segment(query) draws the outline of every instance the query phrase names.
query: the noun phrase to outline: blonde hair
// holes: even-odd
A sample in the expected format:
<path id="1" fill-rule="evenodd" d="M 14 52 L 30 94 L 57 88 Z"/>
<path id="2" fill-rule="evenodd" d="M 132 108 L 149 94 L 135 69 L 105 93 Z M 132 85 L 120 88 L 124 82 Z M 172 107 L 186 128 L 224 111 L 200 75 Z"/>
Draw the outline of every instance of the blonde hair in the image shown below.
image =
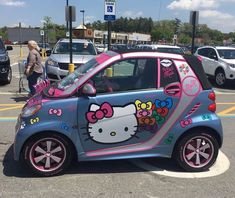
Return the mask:
<path id="1" fill-rule="evenodd" d="M 39 52 L 40 49 L 36 41 L 32 40 L 28 41 L 28 46 L 30 46 L 34 49 L 38 50 Z"/>

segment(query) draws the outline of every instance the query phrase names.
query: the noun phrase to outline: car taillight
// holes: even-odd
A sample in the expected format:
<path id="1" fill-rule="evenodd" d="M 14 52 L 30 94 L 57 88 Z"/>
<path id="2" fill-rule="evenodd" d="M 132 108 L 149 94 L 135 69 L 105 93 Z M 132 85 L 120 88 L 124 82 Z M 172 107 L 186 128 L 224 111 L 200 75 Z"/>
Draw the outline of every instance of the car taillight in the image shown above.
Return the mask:
<path id="1" fill-rule="evenodd" d="M 216 96 L 214 92 L 210 92 L 208 96 L 209 99 L 213 101 L 213 103 L 208 106 L 208 110 L 212 112 L 215 112 L 216 110 L 216 106 L 215 99 L 216 101 Z"/>
<path id="2" fill-rule="evenodd" d="M 208 107 L 208 110 L 212 112 L 215 112 L 216 110 L 216 104 L 214 102 L 212 105 L 211 103 Z"/>
<path id="3" fill-rule="evenodd" d="M 214 92 L 210 92 L 212 93 L 209 93 L 208 98 L 213 101 L 214 101 L 216 100 L 216 96 Z"/>

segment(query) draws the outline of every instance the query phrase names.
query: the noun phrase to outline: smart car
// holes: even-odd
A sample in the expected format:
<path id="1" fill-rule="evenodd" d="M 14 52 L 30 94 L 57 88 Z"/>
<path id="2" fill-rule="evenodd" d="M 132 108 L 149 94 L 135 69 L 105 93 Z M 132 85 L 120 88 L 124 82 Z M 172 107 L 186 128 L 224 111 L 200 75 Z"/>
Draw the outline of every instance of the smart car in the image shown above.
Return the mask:
<path id="1" fill-rule="evenodd" d="M 137 52 L 119 53 L 108 51 L 97 56 L 79 67 L 72 73 L 60 81 L 50 85 L 48 80 L 36 85 L 37 93 L 24 106 L 18 118 L 16 126 L 16 134 L 14 144 L 14 159 L 23 161 L 32 171 L 44 176 L 50 176 L 58 174 L 65 170 L 74 159 L 78 161 L 107 160 L 152 157 L 175 158 L 182 168 L 187 171 L 206 171 L 214 164 L 223 141 L 222 125 L 220 119 L 216 114 L 215 94 L 208 82 L 200 62 L 196 57 L 176 54 L 153 52 Z"/>

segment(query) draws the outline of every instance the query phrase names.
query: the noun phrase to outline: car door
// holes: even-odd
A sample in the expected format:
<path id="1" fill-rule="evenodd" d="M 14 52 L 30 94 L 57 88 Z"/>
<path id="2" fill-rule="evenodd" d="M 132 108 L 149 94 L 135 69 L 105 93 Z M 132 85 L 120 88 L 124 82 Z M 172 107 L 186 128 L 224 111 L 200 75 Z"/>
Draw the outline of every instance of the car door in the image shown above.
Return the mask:
<path id="1" fill-rule="evenodd" d="M 208 66 L 208 74 L 213 75 L 215 74 L 215 71 L 218 66 L 218 56 L 215 50 L 216 49 L 210 48 L 208 50 L 208 64 L 207 62 Z"/>
<path id="2" fill-rule="evenodd" d="M 85 156 L 90 157 L 138 152 L 149 150 L 156 146 L 167 132 L 161 132 L 158 137 L 159 130 L 166 125 L 169 118 L 177 105 L 180 96 L 181 88 L 177 72 L 174 65 L 173 61 L 169 59 L 151 58 L 138 58 L 134 57 L 115 62 L 109 65 L 109 67 L 93 76 L 92 82 L 97 91 L 96 96 L 90 97 L 80 97 L 78 101 L 78 133 L 80 137 Z M 173 83 L 167 83 L 168 86 L 164 87 L 160 77 L 162 74 L 165 82 L 170 79 Z"/>
<path id="3" fill-rule="evenodd" d="M 201 60 L 203 68 L 206 74 L 210 74 L 210 66 L 211 62 L 210 64 L 211 60 L 209 58 L 209 54 L 208 56 L 210 49 L 211 48 L 202 48 L 198 49 L 198 55 L 200 55 L 202 57 Z"/>

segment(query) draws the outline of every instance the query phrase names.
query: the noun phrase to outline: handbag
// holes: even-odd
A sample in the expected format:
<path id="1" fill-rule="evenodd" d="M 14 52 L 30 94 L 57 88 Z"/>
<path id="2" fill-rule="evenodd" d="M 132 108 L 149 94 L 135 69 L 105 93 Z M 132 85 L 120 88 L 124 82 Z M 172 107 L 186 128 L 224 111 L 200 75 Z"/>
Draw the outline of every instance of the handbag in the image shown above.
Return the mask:
<path id="1" fill-rule="evenodd" d="M 27 71 L 27 67 L 25 67 L 25 69 L 24 73 L 27 77 L 31 75 L 32 75 L 32 74 L 34 70 L 34 64 L 30 69 L 28 75 L 26 71 Z"/>

